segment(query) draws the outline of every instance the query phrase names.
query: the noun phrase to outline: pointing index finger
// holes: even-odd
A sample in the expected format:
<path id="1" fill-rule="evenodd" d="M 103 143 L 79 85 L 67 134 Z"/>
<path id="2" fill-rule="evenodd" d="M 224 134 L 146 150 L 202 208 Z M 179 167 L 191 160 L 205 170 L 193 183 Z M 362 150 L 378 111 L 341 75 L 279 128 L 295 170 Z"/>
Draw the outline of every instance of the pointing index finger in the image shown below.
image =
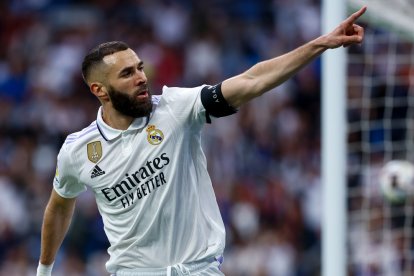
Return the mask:
<path id="1" fill-rule="evenodd" d="M 363 7 L 359 10 L 348 17 L 345 21 L 347 23 L 352 23 L 356 21 L 360 16 L 364 14 L 367 9 L 367 7 L 365 6 Z"/>

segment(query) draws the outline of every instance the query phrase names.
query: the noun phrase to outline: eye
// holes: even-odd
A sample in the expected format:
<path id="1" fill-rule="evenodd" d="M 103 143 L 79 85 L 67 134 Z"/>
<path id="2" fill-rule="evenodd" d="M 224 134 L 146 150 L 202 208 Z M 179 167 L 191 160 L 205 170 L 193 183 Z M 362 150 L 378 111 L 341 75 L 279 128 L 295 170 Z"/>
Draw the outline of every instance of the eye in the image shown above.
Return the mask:
<path id="1" fill-rule="evenodd" d="M 125 72 L 120 76 L 124 78 L 130 77 L 133 73 L 132 70 L 129 70 Z"/>
<path id="2" fill-rule="evenodd" d="M 139 65 L 141 66 L 137 66 L 139 67 L 137 68 L 139 71 L 143 71 L 144 70 L 144 66 L 143 65 Z"/>

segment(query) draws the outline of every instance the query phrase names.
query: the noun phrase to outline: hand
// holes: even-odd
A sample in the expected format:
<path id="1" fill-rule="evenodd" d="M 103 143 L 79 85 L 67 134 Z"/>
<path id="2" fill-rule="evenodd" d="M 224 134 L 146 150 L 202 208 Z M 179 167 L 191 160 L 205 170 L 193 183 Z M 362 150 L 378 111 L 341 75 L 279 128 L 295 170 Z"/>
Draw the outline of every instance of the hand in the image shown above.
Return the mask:
<path id="1" fill-rule="evenodd" d="M 337 48 L 341 46 L 346 47 L 353 44 L 357 44 L 362 42 L 364 37 L 364 29 L 360 26 L 354 23 L 360 16 L 364 14 L 367 9 L 365 6 L 358 11 L 354 13 L 345 20 L 336 28 L 330 33 L 324 36 L 325 42 L 325 46 L 328 48 Z"/>

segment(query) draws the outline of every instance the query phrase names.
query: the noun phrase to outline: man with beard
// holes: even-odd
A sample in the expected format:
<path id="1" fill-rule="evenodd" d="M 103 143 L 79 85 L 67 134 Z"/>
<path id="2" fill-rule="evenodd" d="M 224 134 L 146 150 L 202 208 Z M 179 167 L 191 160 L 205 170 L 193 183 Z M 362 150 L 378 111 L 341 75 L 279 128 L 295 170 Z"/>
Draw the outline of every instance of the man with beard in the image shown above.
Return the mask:
<path id="1" fill-rule="evenodd" d="M 45 211 L 42 229 L 41 253 L 37 276 L 50 275 L 56 254 L 67 231 L 74 209 L 76 197 L 89 187 L 94 193 L 99 211 L 103 219 L 105 232 L 110 243 L 108 251 L 110 258 L 106 265 L 108 272 L 115 275 L 224 275 L 219 269 L 225 244 L 225 230 L 207 170 L 206 160 L 201 147 L 201 128 L 213 118 L 234 114 L 239 106 L 284 82 L 301 68 L 328 49 L 363 42 L 363 29 L 354 23 L 367 9 L 362 8 L 339 25 L 335 30 L 312 41 L 284 55 L 258 63 L 243 73 L 213 86 L 204 85 L 192 88 L 163 88 L 162 96 L 152 96 L 148 88 L 142 60 L 124 42 L 110 42 L 99 45 L 87 54 L 82 65 L 83 76 L 91 91 L 101 102 L 96 121 L 84 129 L 68 136 L 59 153 L 53 191 Z"/>

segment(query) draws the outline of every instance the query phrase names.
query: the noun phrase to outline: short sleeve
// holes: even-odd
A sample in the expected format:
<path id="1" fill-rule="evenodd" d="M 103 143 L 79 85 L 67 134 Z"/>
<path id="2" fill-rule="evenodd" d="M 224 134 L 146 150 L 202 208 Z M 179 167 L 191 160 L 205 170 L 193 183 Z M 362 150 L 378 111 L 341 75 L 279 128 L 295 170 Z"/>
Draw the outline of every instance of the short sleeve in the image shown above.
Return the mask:
<path id="1" fill-rule="evenodd" d="M 167 103 L 170 110 L 176 118 L 177 120 L 181 121 L 186 120 L 204 122 L 205 124 L 205 109 L 201 102 L 200 93 L 204 86 L 200 86 L 191 88 L 169 87 L 164 86 L 163 91 L 162 97 Z"/>
<path id="2" fill-rule="evenodd" d="M 53 183 L 54 188 L 57 193 L 61 196 L 67 198 L 73 198 L 78 196 L 78 195 L 86 190 L 86 186 L 79 182 L 77 175 L 80 175 L 76 170 L 74 159 L 70 155 L 70 153 L 67 148 L 63 145 L 58 155 L 57 160 L 56 172 Z"/>

